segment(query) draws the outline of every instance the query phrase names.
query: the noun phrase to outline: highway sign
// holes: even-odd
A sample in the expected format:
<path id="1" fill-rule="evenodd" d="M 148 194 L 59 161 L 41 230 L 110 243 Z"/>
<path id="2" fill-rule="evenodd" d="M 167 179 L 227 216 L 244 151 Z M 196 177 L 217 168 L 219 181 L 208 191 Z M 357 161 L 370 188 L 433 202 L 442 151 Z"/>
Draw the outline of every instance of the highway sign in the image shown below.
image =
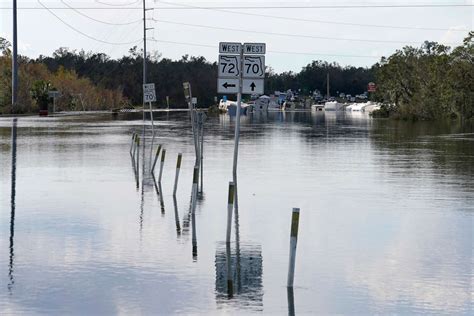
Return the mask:
<path id="1" fill-rule="evenodd" d="M 247 94 L 263 94 L 264 92 L 264 79 L 243 79 L 242 93 Z"/>
<path id="2" fill-rule="evenodd" d="M 156 98 L 155 87 L 154 83 L 149 83 L 151 84 L 143 84 L 143 97 L 145 102 L 156 102 Z"/>
<path id="3" fill-rule="evenodd" d="M 238 78 L 240 75 L 240 56 L 236 55 L 219 55 L 219 59 L 218 76 L 220 78 Z"/>
<path id="4" fill-rule="evenodd" d="M 243 46 L 243 54 L 265 54 L 266 52 L 266 47 L 265 43 L 244 43 Z"/>
<path id="5" fill-rule="evenodd" d="M 183 82 L 183 85 L 184 93 L 186 101 L 190 102 L 189 101 L 189 100 L 191 97 L 191 86 L 189 82 Z"/>
<path id="6" fill-rule="evenodd" d="M 219 53 L 222 54 L 240 54 L 241 50 L 241 43 L 229 42 L 220 42 L 219 45 Z"/>
<path id="7" fill-rule="evenodd" d="M 48 92 L 48 96 L 52 98 L 55 98 L 61 96 L 61 93 L 59 91 L 55 90 L 51 90 L 49 91 Z"/>
<path id="8" fill-rule="evenodd" d="M 372 82 L 371 81 L 368 85 L 368 92 L 375 92 L 376 90 L 376 84 Z"/>
<path id="9" fill-rule="evenodd" d="M 242 72 L 243 70 L 243 78 L 264 78 L 265 74 L 265 57 L 262 55 L 244 55 L 244 60 L 243 67 Z"/>
<path id="10" fill-rule="evenodd" d="M 226 78 L 218 78 L 218 88 L 217 86 L 218 93 L 226 94 L 231 93 L 231 94 L 240 92 L 239 91 L 239 80 L 238 78 L 234 79 Z"/>

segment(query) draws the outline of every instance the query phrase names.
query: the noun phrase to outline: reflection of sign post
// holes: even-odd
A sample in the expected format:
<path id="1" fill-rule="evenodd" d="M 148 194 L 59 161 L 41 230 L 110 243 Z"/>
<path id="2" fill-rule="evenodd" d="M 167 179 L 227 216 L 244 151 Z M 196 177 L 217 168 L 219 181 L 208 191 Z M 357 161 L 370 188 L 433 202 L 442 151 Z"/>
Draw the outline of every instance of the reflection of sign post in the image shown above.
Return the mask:
<path id="1" fill-rule="evenodd" d="M 154 83 L 150 83 L 148 84 L 144 84 L 143 87 L 143 97 L 145 102 L 156 102 L 155 84 Z"/>

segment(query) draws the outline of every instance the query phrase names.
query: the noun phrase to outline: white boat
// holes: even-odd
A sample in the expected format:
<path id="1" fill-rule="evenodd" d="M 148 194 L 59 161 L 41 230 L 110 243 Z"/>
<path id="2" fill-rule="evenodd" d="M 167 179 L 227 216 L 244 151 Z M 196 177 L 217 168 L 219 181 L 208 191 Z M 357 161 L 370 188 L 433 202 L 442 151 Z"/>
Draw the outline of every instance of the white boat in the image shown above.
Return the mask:
<path id="1" fill-rule="evenodd" d="M 374 103 L 369 101 L 367 105 L 367 106 L 364 107 L 363 111 L 367 113 L 370 113 L 381 108 L 381 105 L 377 103 Z"/>
<path id="2" fill-rule="evenodd" d="M 324 107 L 325 111 L 341 111 L 344 109 L 344 105 L 343 104 L 336 101 L 329 101 L 325 103 Z"/>
<path id="3" fill-rule="evenodd" d="M 270 101 L 270 97 L 263 95 L 257 99 L 251 104 L 249 104 L 250 107 L 248 111 L 256 113 L 257 112 L 266 112 L 268 109 Z"/>
<path id="4" fill-rule="evenodd" d="M 352 111 L 354 106 L 358 105 L 356 104 L 358 103 L 352 103 L 348 105 L 345 109 L 347 111 Z"/>
<path id="5" fill-rule="evenodd" d="M 229 115 L 234 116 L 236 115 L 237 106 L 237 102 L 228 100 L 225 101 L 221 99 L 219 105 L 219 110 L 224 111 L 222 112 L 227 112 Z M 241 110 L 240 114 L 242 115 L 246 115 L 247 111 L 247 109 L 249 106 L 247 103 L 241 102 Z"/>
<path id="6" fill-rule="evenodd" d="M 364 111 L 364 108 L 370 104 L 366 103 L 355 103 L 351 108 L 353 112 L 360 112 Z"/>

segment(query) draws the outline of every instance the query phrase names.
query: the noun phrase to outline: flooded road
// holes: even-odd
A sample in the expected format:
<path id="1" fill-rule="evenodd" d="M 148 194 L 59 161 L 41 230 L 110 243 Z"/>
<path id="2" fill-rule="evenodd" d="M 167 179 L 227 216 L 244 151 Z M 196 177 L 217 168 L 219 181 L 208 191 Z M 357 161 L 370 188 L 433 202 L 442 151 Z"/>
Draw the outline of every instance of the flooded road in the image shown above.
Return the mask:
<path id="1" fill-rule="evenodd" d="M 226 284 L 226 247 L 227 189 L 232 177 L 233 135 L 234 121 L 226 115 L 208 118 L 205 126 L 203 195 L 199 198 L 194 219 L 189 212 L 194 154 L 189 116 L 185 113 L 158 114 L 157 139 L 167 150 L 160 197 L 151 183 L 137 189 L 129 151 L 132 133 L 141 129 L 140 114 L 122 114 L 114 118 L 108 114 L 73 117 L 19 117 L 14 193 L 12 187 L 11 118 L 0 118 L 0 310 L 3 314 L 26 313 L 107 315 L 112 314 L 253 314 L 319 314 L 430 313 L 451 315 L 472 313 L 474 188 L 474 128 L 454 124 L 393 122 L 352 114 L 294 112 L 242 117 L 238 172 L 239 211 L 232 228 L 231 265 L 235 282 L 233 297 L 228 296 Z M 294 289 L 291 293 L 286 287 L 291 211 L 293 207 L 301 208 Z M 184 153 L 176 201 L 172 195 L 177 153 Z M 196 237 L 195 248 L 192 241 L 193 231 Z"/>

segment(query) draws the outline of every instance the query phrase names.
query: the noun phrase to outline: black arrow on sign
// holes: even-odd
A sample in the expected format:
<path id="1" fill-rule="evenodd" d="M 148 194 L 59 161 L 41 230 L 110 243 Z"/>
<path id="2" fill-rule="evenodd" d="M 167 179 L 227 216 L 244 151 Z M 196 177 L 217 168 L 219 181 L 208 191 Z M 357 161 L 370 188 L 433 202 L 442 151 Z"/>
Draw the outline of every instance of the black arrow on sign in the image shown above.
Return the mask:
<path id="1" fill-rule="evenodd" d="M 229 87 L 234 87 L 237 85 L 233 84 L 230 84 L 226 82 L 222 85 L 222 86 L 227 89 Z"/>
<path id="2" fill-rule="evenodd" d="M 256 86 L 254 82 L 252 82 L 250 86 L 251 87 L 251 91 L 254 91 Z"/>

